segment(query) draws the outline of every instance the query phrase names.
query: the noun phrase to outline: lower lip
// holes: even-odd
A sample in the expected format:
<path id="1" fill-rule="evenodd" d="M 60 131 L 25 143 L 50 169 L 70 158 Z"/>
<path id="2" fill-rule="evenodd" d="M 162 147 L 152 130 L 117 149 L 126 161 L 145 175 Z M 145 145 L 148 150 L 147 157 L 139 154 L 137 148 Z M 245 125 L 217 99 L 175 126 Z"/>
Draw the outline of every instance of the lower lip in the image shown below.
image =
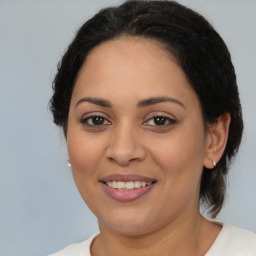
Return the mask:
<path id="1" fill-rule="evenodd" d="M 118 201 L 123 202 L 128 202 L 136 200 L 146 194 L 152 189 L 155 184 L 155 183 L 152 184 L 147 186 L 129 190 L 121 190 L 115 189 L 106 185 L 105 183 L 101 183 L 105 192 L 112 198 Z"/>

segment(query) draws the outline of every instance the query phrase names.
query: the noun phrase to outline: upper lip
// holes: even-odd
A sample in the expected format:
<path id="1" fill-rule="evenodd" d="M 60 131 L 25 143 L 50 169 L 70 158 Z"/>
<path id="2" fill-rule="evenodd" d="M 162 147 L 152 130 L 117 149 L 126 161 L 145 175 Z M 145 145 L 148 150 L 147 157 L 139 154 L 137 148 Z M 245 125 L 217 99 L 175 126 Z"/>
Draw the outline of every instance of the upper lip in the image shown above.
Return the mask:
<path id="1" fill-rule="evenodd" d="M 101 182 L 118 181 L 125 182 L 134 181 L 138 181 L 153 182 L 157 180 L 146 176 L 143 176 L 135 174 L 125 174 L 127 175 L 119 174 L 113 174 L 111 175 L 110 175 L 103 177 L 98 180 Z"/>

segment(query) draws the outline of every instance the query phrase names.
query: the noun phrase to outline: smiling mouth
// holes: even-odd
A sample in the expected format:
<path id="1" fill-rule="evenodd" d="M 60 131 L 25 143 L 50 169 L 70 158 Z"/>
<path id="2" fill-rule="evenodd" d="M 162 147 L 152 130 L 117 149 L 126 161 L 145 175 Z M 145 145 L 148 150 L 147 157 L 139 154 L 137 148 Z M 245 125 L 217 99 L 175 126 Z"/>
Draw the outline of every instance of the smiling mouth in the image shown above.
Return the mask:
<path id="1" fill-rule="evenodd" d="M 121 181 L 101 181 L 106 185 L 114 189 L 123 191 L 128 190 L 138 189 L 140 188 L 149 186 L 157 182 L 155 181 L 129 181 L 125 182 Z"/>
<path id="2" fill-rule="evenodd" d="M 149 193 L 158 181 L 148 177 L 147 177 L 134 174 L 124 175 L 116 174 L 112 174 L 114 175 L 106 176 L 99 180 L 99 182 L 102 186 L 103 189 L 107 195 L 116 200 L 120 202 L 128 202 L 136 200 Z"/>

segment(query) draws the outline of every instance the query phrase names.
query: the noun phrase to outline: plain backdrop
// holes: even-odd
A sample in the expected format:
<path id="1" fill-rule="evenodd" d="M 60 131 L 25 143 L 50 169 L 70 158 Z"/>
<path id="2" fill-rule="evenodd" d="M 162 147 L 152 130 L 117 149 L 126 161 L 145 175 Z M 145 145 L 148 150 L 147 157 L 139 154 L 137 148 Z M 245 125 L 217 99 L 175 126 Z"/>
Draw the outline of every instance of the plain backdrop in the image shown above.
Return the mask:
<path id="1" fill-rule="evenodd" d="M 53 125 L 51 115 L 48 109 L 48 102 L 51 96 L 51 82 L 54 76 L 57 64 L 75 32 L 83 22 L 97 12 L 100 8 L 120 2 L 112 0 L 96 0 L 92 1 L 84 0 L 46 0 L 42 1 L 30 0 L 0 0 L 0 187 L 0 256 L 43 256 L 60 249 L 70 243 L 81 241 L 98 230 L 96 220 L 83 202 L 74 184 L 71 172 L 66 163 L 67 156 L 64 138 L 58 128 Z M 180 0 L 179 2 L 188 5 L 201 13 L 210 21 L 225 40 L 230 50 L 236 70 L 243 109 L 245 125 L 245 130 L 240 152 L 230 172 L 228 186 L 228 196 L 225 207 L 217 219 L 256 232 L 256 172 L 255 168 L 256 150 L 256 104 L 255 100 L 256 92 L 255 84 L 256 80 L 255 62 L 256 58 L 256 29 L 256 0 Z"/>

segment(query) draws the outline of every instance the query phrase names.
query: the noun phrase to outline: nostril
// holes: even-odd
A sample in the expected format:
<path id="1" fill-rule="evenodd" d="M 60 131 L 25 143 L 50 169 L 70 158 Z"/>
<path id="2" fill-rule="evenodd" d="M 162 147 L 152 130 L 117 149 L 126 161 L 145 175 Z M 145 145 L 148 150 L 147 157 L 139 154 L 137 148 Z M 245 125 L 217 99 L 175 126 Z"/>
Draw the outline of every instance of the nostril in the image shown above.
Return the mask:
<path id="1" fill-rule="evenodd" d="M 134 162 L 139 161 L 141 160 L 138 158 L 128 158 L 117 156 L 115 157 L 108 157 L 109 160 L 113 162 L 115 162 L 122 166 L 127 166 Z"/>
<path id="2" fill-rule="evenodd" d="M 106 156 L 112 161 L 114 161 L 123 166 L 128 165 L 132 162 L 138 161 L 143 159 L 145 156 L 144 148 L 143 147 L 140 143 L 140 138 L 136 131 L 130 123 L 129 122 L 128 124 L 126 119 L 125 123 L 119 123 L 117 129 L 113 132 L 111 137 L 109 143 L 108 147 L 106 151 Z"/>

